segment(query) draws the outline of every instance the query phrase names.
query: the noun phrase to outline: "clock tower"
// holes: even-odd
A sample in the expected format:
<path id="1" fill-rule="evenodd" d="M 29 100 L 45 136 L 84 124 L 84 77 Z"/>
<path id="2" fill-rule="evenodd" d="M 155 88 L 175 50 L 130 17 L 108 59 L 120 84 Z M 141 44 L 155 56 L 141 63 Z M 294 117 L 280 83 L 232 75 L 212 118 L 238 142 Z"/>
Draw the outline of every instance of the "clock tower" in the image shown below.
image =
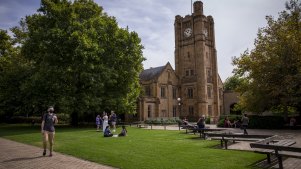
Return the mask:
<path id="1" fill-rule="evenodd" d="M 177 15 L 175 18 L 174 29 L 175 27 L 175 72 L 179 79 L 179 93 L 181 100 L 181 105 L 180 116 L 183 117 L 185 116 L 196 119 L 202 115 L 209 116 L 213 119 L 218 117 L 221 113 L 222 107 L 222 84 L 218 74 L 217 63 L 217 57 L 215 45 L 214 22 L 212 16 L 205 16 L 203 13 L 203 4 L 200 0 L 193 3 L 193 13 L 184 17 Z"/>

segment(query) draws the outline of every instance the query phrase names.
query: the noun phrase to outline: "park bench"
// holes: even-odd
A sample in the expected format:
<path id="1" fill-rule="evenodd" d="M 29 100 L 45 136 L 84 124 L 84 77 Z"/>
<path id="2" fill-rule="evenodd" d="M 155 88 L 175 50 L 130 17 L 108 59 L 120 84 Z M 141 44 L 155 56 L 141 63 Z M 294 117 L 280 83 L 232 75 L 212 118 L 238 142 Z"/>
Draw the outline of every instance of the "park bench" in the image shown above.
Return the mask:
<path id="1" fill-rule="evenodd" d="M 255 151 L 253 152 L 259 153 L 263 153 L 267 155 L 267 162 L 270 163 L 271 163 L 271 159 L 270 158 L 271 154 L 273 154 L 277 157 L 278 161 L 279 168 L 282 169 L 283 169 L 283 161 L 282 157 L 288 157 L 297 158 L 301 158 L 301 147 L 293 147 L 292 144 L 293 146 L 296 142 L 293 140 L 287 139 L 277 140 L 278 136 L 273 136 L 250 144 L 250 147 L 255 149 Z"/>
<path id="2" fill-rule="evenodd" d="M 271 137 L 271 135 L 245 135 L 242 133 L 230 133 L 232 132 L 227 133 L 223 132 L 225 133 L 207 133 L 207 136 L 210 137 L 211 140 L 220 140 L 221 142 L 221 147 L 225 147 L 223 148 L 228 149 L 228 141 L 233 141 L 234 144 L 236 140 L 237 141 L 257 141 L 262 140 L 266 138 Z"/>
<path id="3" fill-rule="evenodd" d="M 186 135 L 190 130 L 190 132 L 195 134 L 196 132 L 197 126 L 195 125 L 181 125 L 181 128 L 186 130 Z"/>
<path id="4" fill-rule="evenodd" d="M 186 128 L 186 133 L 188 133 L 188 130 L 192 130 L 190 131 L 195 134 L 195 133 L 199 133 L 201 138 L 207 139 L 205 138 L 207 138 L 207 134 L 214 132 L 216 132 L 225 130 L 227 129 L 219 128 L 211 128 L 207 127 L 203 128 L 199 128 L 196 126 L 189 126 L 187 127 Z"/>
<path id="5" fill-rule="evenodd" d="M 141 123 L 136 125 L 138 126 L 136 127 L 141 128 L 148 128 L 149 125 L 144 123 Z"/>

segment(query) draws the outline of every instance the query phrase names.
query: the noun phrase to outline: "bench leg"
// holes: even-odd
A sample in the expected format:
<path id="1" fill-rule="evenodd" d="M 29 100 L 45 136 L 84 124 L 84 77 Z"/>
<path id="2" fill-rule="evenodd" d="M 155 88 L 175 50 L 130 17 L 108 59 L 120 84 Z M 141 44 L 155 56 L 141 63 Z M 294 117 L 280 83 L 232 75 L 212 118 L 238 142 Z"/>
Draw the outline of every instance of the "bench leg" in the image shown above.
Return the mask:
<path id="1" fill-rule="evenodd" d="M 219 140 L 221 141 L 221 147 L 223 147 L 223 140 Z"/>
<path id="2" fill-rule="evenodd" d="M 283 167 L 282 156 L 278 155 L 277 159 L 278 158 L 279 169 L 283 169 Z"/>
<path id="3" fill-rule="evenodd" d="M 279 169 L 283 169 L 283 167 L 282 156 L 278 154 L 278 152 L 276 149 L 275 153 L 278 160 Z"/>
<path id="4" fill-rule="evenodd" d="M 268 152 L 267 157 L 267 161 L 270 165 L 271 161 L 270 152 L 269 154 Z"/>
<path id="5" fill-rule="evenodd" d="M 225 149 L 227 149 L 227 144 L 228 140 L 225 140 Z"/>

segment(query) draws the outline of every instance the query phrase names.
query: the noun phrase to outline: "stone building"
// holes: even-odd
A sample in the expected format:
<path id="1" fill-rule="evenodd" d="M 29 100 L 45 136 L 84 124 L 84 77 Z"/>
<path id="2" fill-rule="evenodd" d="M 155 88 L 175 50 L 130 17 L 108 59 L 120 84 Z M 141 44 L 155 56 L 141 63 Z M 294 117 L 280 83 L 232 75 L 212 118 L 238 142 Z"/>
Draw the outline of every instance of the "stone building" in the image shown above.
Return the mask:
<path id="1" fill-rule="evenodd" d="M 145 70 L 140 74 L 140 83 L 143 90 L 143 95 L 139 99 L 138 107 L 139 115 L 139 120 L 142 121 L 150 118 L 165 117 L 177 117 L 179 116 L 177 108 L 178 86 L 178 79 L 170 63 L 168 63 L 164 66 L 158 67 Z"/>
<path id="2" fill-rule="evenodd" d="M 231 115 L 235 114 L 239 115 L 242 113 L 239 111 L 234 111 L 235 104 L 236 105 L 239 101 L 239 94 L 237 92 L 231 91 L 224 91 L 224 114 L 227 115 Z"/>
<path id="3" fill-rule="evenodd" d="M 165 66 L 148 69 L 143 71 L 140 76 L 140 82 L 144 90 L 144 94 L 140 97 L 138 105 L 138 118 L 142 121 L 149 118 L 166 117 L 182 117 L 186 116 L 190 119 L 197 120 L 201 115 L 209 116 L 215 121 L 223 111 L 223 84 L 218 74 L 217 57 L 215 45 L 214 22 L 212 16 L 205 16 L 203 13 L 203 4 L 200 0 L 193 3 L 193 13 L 184 17 L 177 15 L 174 22 L 175 36 L 175 72 L 168 62 Z"/>

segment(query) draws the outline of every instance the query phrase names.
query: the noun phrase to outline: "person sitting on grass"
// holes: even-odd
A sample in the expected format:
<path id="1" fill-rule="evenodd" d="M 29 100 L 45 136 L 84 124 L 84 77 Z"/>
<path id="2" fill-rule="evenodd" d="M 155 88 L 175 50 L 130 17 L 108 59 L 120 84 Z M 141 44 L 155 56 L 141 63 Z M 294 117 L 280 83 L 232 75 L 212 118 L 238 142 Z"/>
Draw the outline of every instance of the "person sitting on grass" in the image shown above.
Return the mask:
<path id="1" fill-rule="evenodd" d="M 104 133 L 104 137 L 112 137 L 113 135 L 110 130 L 110 126 L 106 126 Z"/>
<path id="2" fill-rule="evenodd" d="M 126 136 L 127 135 L 127 131 L 125 127 L 126 126 L 122 126 L 122 130 L 120 134 L 117 136 Z"/>

